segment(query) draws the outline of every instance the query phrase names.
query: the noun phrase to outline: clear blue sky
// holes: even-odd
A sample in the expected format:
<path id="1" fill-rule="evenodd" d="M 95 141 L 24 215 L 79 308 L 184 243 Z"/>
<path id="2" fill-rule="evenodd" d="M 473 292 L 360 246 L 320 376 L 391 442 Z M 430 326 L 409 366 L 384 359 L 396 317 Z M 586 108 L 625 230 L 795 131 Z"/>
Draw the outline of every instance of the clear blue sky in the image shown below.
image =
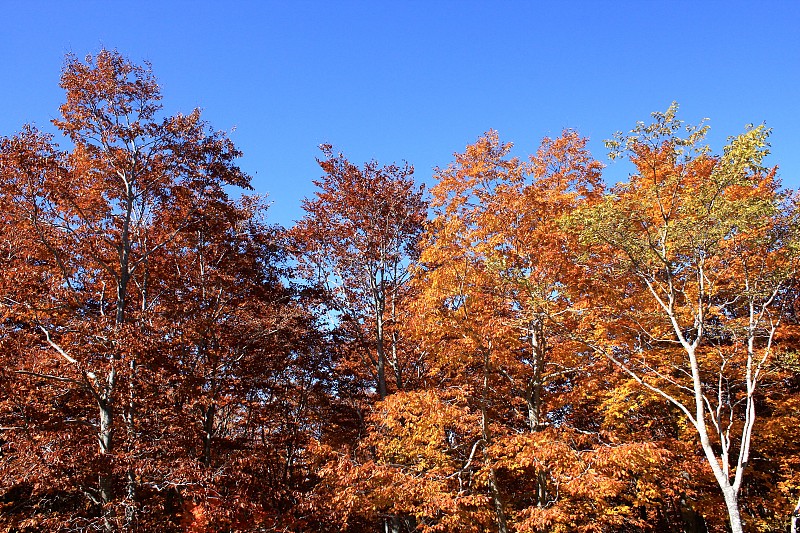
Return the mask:
<path id="1" fill-rule="evenodd" d="M 380 1 L 121 2 L 3 1 L 0 29 L 0 135 L 12 134 L 28 121 L 47 129 L 63 98 L 58 80 L 65 52 L 82 55 L 113 47 L 137 62 L 149 59 L 163 89 L 165 112 L 173 113 L 199 106 L 214 128 L 228 130 L 245 155 L 240 165 L 254 177 L 254 188 L 272 199 L 271 220 L 287 225 L 301 216 L 300 199 L 313 193 L 312 180 L 321 174 L 315 162 L 319 143 L 330 142 L 358 163 L 374 158 L 384 163 L 406 160 L 416 166 L 418 180 L 430 182 L 433 166 L 447 166 L 454 154 L 491 127 L 499 131 L 501 139 L 514 142 L 520 155 L 533 152 L 543 135 L 556 135 L 567 126 L 592 138 L 591 147 L 597 158 L 605 159 L 602 140 L 678 100 L 682 117 L 690 123 L 709 116 L 713 148 L 720 150 L 727 136 L 739 133 L 748 122 L 765 122 L 773 128 L 771 164 L 779 164 L 785 185 L 800 188 L 800 2 L 590 1 Z M 625 168 L 616 163 L 605 170 L 609 182 L 623 180 Z"/>

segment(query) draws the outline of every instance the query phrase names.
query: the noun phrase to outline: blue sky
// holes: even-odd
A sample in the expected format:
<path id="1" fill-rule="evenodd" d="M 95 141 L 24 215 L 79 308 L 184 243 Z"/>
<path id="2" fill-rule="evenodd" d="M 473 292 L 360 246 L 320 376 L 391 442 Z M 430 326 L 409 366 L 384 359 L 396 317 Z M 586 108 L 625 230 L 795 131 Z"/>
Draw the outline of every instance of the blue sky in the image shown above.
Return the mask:
<path id="1" fill-rule="evenodd" d="M 587 1 L 563 2 L 381 1 L 189 2 L 48 2 L 4 0 L 0 37 L 0 135 L 13 134 L 27 121 L 47 130 L 64 96 L 57 84 L 65 52 L 82 55 L 113 47 L 138 62 L 149 59 L 163 89 L 166 113 L 202 108 L 213 127 L 228 131 L 245 154 L 240 165 L 253 176 L 254 188 L 272 199 L 271 220 L 287 225 L 302 215 L 299 200 L 314 193 L 311 180 L 321 176 L 315 161 L 320 143 L 330 142 L 357 164 L 372 158 L 384 163 L 406 160 L 415 165 L 418 180 L 430 183 L 433 166 L 447 166 L 453 155 L 490 128 L 498 130 L 502 140 L 514 142 L 519 156 L 534 152 L 542 136 L 559 134 L 563 128 L 574 128 L 590 138 L 595 157 L 605 160 L 602 140 L 618 130 L 627 130 L 675 100 L 681 104 L 681 117 L 692 123 L 710 117 L 712 147 L 719 151 L 728 136 L 740 133 L 746 123 L 765 123 L 773 129 L 771 164 L 778 164 L 786 187 L 800 188 L 800 2 Z M 625 178 L 625 165 L 610 164 L 605 175 L 611 183 Z"/>

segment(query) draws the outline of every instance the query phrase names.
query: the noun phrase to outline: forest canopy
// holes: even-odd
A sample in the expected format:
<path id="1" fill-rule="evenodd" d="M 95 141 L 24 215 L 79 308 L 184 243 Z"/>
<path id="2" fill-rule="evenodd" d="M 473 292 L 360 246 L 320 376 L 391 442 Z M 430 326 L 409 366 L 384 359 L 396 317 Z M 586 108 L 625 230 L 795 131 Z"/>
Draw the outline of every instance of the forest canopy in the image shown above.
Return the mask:
<path id="1" fill-rule="evenodd" d="M 689 532 L 796 531 L 800 492 L 800 391 L 798 267 L 800 260 L 800 215 L 795 192 L 784 189 L 768 156 L 770 129 L 748 125 L 719 151 L 707 146 L 707 124 L 685 125 L 675 103 L 606 142 L 610 156 L 630 162 L 630 176 L 613 175 L 588 151 L 586 138 L 571 129 L 547 138 L 527 157 L 512 156 L 512 145 L 491 129 L 436 171 L 428 191 L 408 163 L 353 162 L 330 145 L 322 145 L 315 194 L 302 202 L 303 218 L 290 228 L 269 224 L 266 204 L 237 163 L 243 155 L 227 135 L 207 123 L 198 109 L 169 115 L 150 65 L 137 65 L 114 50 L 82 58 L 67 56 L 61 79 L 64 98 L 52 133 L 29 126 L 0 139 L 0 531 L 60 531 L 581 532 L 682 531 Z"/>

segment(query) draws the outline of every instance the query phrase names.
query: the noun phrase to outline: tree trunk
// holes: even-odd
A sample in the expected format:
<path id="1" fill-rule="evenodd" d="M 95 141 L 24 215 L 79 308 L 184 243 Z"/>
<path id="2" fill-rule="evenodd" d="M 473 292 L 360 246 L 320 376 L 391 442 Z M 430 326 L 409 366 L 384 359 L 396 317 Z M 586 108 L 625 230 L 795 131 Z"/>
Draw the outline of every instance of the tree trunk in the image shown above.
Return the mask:
<path id="1" fill-rule="evenodd" d="M 544 468 L 540 468 L 537 473 L 537 506 L 541 508 L 547 506 L 549 502 L 549 494 L 547 486 L 547 480 L 548 472 Z"/>
<path id="2" fill-rule="evenodd" d="M 542 318 L 537 318 L 531 321 L 529 328 L 531 355 L 533 366 L 533 375 L 528 383 L 526 393 L 526 401 L 528 409 L 528 417 L 529 429 L 531 433 L 541 431 L 545 425 L 542 419 L 542 396 L 545 356 L 547 348 L 544 331 L 544 326 Z M 547 487 L 548 472 L 543 468 L 539 468 L 536 474 L 536 505 L 541 508 L 546 506 L 549 501 L 549 495 Z"/>
<path id="3" fill-rule="evenodd" d="M 507 519 L 506 518 L 504 504 L 496 479 L 496 472 L 494 468 L 490 468 L 489 485 L 495 509 L 497 519 L 498 533 L 508 533 Z"/>
<path id="4" fill-rule="evenodd" d="M 387 395 L 386 376 L 386 359 L 384 351 L 382 338 L 379 335 L 377 343 L 377 362 L 376 366 L 377 374 L 377 385 L 379 396 L 381 400 L 385 399 Z"/>
<path id="5" fill-rule="evenodd" d="M 491 436 L 489 432 L 488 421 L 488 394 L 489 388 L 490 356 L 491 344 L 490 347 L 483 350 L 484 362 L 483 389 L 481 399 L 481 423 L 482 435 L 484 443 L 484 459 L 488 466 L 490 459 L 488 456 L 488 450 Z M 501 493 L 496 480 L 496 472 L 493 467 L 489 467 L 489 489 L 495 509 L 497 523 L 498 529 L 498 533 L 508 533 L 507 520 L 505 514 L 504 504 Z"/>
<path id="6" fill-rule="evenodd" d="M 391 293 L 391 322 L 392 326 L 391 339 L 391 365 L 394 373 L 396 385 L 398 391 L 403 390 L 402 370 L 398 358 L 398 342 L 399 342 L 397 330 L 397 285 L 395 285 Z M 397 265 L 395 263 L 395 272 L 394 279 L 397 279 L 396 269 Z"/>
<path id="7" fill-rule="evenodd" d="M 100 449 L 100 454 L 105 455 L 110 454 L 112 445 L 113 431 L 113 420 L 111 406 L 104 400 L 99 403 L 100 427 L 98 438 Z M 103 504 L 110 502 L 113 496 L 110 476 L 104 473 L 100 475 L 99 484 L 100 497 Z"/>
<path id="8" fill-rule="evenodd" d="M 528 409 L 528 421 L 531 433 L 540 429 L 542 424 L 541 415 L 542 394 L 543 382 L 543 373 L 546 349 L 542 320 L 537 318 L 531 321 L 529 331 L 531 350 L 531 355 L 533 363 L 533 375 L 529 381 L 526 392 L 526 401 Z"/>
<path id="9" fill-rule="evenodd" d="M 398 391 L 403 390 L 404 387 L 402 375 L 402 371 L 398 357 L 397 346 L 399 342 L 397 332 L 393 330 L 392 335 L 392 344 L 391 349 L 392 355 L 391 360 L 391 364 L 394 374 L 396 386 Z"/>
<path id="10" fill-rule="evenodd" d="M 214 422 L 216 409 L 213 402 L 203 413 L 203 434 L 202 438 L 203 442 L 202 460 L 205 467 L 211 466 L 211 462 L 212 440 L 214 432 Z"/>
<path id="11" fill-rule="evenodd" d="M 137 369 L 135 358 L 130 360 L 130 372 L 128 392 L 128 400 L 127 411 L 125 414 L 125 420 L 128 436 L 128 451 L 133 452 L 136 442 L 136 400 L 135 377 Z M 127 501 L 125 509 L 125 517 L 126 529 L 130 528 L 135 520 L 136 510 L 135 503 L 137 496 L 137 487 L 136 474 L 133 465 L 129 464 L 126 474 L 127 482 L 126 481 Z"/>
<path id="12" fill-rule="evenodd" d="M 401 533 L 401 522 L 398 516 L 394 515 L 384 519 L 384 533 Z"/>
<path id="13" fill-rule="evenodd" d="M 386 358 L 384 342 L 384 320 L 383 316 L 384 308 L 384 296 L 379 291 L 377 281 L 373 281 L 375 312 L 377 362 L 376 366 L 377 374 L 377 385 L 379 396 L 381 400 L 385 399 L 387 395 L 386 374 Z"/>
<path id="14" fill-rule="evenodd" d="M 113 414 L 109 399 L 107 397 L 98 399 L 98 403 L 100 422 L 100 426 L 98 434 L 99 451 L 102 456 L 110 455 L 113 441 Z M 98 487 L 100 499 L 100 505 L 102 506 L 101 515 L 104 525 L 106 531 L 113 531 L 113 527 L 111 523 L 109 509 L 107 506 L 113 499 L 113 489 L 112 478 L 109 472 L 101 471 L 98 481 Z M 109 379 L 109 387 L 113 389 L 114 373 L 112 369 Z"/>
<path id="15" fill-rule="evenodd" d="M 723 491 L 725 501 L 729 517 L 731 533 L 743 533 L 743 525 L 740 514 L 738 504 L 738 499 L 736 494 L 732 488 L 725 488 Z"/>
<path id="16" fill-rule="evenodd" d="M 96 397 L 99 411 L 100 426 L 97 437 L 98 437 L 99 451 L 100 455 L 109 455 L 112 451 L 114 427 L 113 422 L 113 411 L 111 402 L 111 398 L 116 382 L 116 371 L 112 368 L 107 379 L 106 391 Z M 101 473 L 99 480 L 99 486 L 100 498 L 103 505 L 109 503 L 113 497 L 112 485 L 110 476 L 105 473 Z"/>

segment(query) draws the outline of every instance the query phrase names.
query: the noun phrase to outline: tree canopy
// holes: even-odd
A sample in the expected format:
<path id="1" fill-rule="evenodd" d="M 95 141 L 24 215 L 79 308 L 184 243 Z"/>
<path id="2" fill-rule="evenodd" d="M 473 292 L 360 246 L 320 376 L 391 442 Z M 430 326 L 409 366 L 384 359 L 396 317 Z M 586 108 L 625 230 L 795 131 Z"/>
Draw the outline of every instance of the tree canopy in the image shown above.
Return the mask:
<path id="1" fill-rule="evenodd" d="M 705 143 L 708 125 L 685 126 L 675 104 L 607 141 L 611 157 L 629 161 L 630 176 L 613 175 L 587 149 L 587 139 L 571 129 L 547 138 L 526 158 L 491 129 L 435 171 L 430 191 L 415 182 L 411 164 L 354 163 L 331 145 L 323 145 L 315 194 L 303 201 L 304 217 L 290 228 L 268 223 L 267 208 L 236 161 L 243 156 L 225 132 L 215 131 L 198 110 L 168 115 L 150 65 L 136 65 L 117 51 L 103 50 L 82 60 L 68 55 L 60 82 L 66 94 L 52 134 L 29 125 L 0 140 L 0 530 L 11 532 L 58 531 L 582 532 L 679 531 L 690 532 L 797 531 L 800 493 L 799 197 L 781 186 L 776 166 L 768 166 L 769 128 L 750 125 L 717 152 Z"/>

